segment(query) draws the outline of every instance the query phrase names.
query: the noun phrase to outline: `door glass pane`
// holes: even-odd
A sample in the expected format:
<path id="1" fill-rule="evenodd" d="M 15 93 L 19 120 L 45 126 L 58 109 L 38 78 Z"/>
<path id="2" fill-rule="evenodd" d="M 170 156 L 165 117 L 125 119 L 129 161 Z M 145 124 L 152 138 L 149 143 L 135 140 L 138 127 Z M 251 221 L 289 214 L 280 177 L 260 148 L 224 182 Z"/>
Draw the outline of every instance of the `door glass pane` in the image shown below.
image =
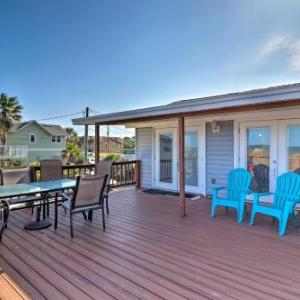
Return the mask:
<path id="1" fill-rule="evenodd" d="M 288 129 L 288 170 L 291 171 L 295 171 L 300 174 L 300 126 L 289 126 Z"/>
<path id="2" fill-rule="evenodd" d="M 171 183 L 172 183 L 172 171 L 173 165 L 172 167 L 173 147 L 173 135 L 171 134 L 160 134 L 159 139 L 160 147 L 159 151 L 160 163 L 160 182 Z"/>
<path id="3" fill-rule="evenodd" d="M 198 186 L 198 133 L 196 132 L 189 132 L 185 133 L 185 173 L 186 185 L 193 186 Z"/>
<path id="4" fill-rule="evenodd" d="M 252 191 L 257 192 L 269 192 L 269 176 L 270 154 L 270 129 L 267 127 L 263 127 L 259 128 L 248 128 L 247 133 L 247 170 L 253 174 L 253 178 L 251 186 Z"/>

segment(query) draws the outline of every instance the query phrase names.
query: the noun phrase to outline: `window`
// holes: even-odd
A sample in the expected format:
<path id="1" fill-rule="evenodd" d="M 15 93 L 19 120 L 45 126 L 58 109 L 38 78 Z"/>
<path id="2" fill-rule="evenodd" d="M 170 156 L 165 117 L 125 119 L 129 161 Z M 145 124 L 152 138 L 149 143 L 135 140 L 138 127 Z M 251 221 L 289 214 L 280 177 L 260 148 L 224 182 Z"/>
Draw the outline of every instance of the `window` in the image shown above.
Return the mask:
<path id="1" fill-rule="evenodd" d="M 108 144 L 106 142 L 105 146 L 106 150 L 108 148 Z"/>
<path id="2" fill-rule="evenodd" d="M 114 149 L 116 145 L 114 144 L 116 143 L 113 143 L 113 147 Z"/>
<path id="3" fill-rule="evenodd" d="M 51 140 L 53 143 L 58 142 L 58 143 L 61 142 L 61 137 L 59 136 L 53 136 L 52 135 Z"/>
<path id="4" fill-rule="evenodd" d="M 32 133 L 30 134 L 29 135 L 29 142 L 32 143 L 36 143 L 36 135 Z"/>

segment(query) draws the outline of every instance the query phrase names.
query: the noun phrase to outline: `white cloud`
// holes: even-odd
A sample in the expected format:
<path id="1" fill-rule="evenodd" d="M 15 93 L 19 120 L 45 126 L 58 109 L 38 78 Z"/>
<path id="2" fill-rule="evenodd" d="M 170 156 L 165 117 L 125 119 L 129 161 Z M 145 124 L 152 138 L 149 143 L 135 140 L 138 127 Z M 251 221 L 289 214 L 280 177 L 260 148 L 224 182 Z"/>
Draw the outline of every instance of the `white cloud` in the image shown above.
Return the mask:
<path id="1" fill-rule="evenodd" d="M 272 55 L 278 53 L 284 54 L 287 58 L 289 63 L 289 68 L 294 71 L 300 71 L 300 39 L 294 38 L 288 35 L 281 35 L 268 40 L 262 47 L 260 53 L 260 55 L 262 59 L 267 58 Z"/>
<path id="2" fill-rule="evenodd" d="M 261 50 L 261 55 L 264 56 L 269 55 L 279 50 L 283 49 L 288 48 L 290 41 L 290 37 L 287 35 L 282 35 L 273 38 L 267 41 L 263 46 Z"/>

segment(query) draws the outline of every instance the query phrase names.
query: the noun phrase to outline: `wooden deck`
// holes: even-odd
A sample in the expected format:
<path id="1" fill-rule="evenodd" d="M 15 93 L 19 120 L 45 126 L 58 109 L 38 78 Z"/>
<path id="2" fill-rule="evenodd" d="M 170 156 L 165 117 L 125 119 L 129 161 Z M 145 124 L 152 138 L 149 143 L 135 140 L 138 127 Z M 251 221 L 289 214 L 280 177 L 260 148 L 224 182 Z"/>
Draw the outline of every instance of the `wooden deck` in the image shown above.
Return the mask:
<path id="1" fill-rule="evenodd" d="M 235 223 L 233 211 L 227 214 L 221 209 L 214 220 L 209 219 L 210 200 L 191 201 L 187 203 L 187 218 L 180 218 L 176 198 L 149 195 L 134 189 L 112 193 L 110 201 L 111 213 L 107 219 L 107 229 L 104 233 L 101 228 L 100 215 L 96 216 L 92 224 L 84 223 L 83 218 L 78 216 L 75 223 L 75 238 L 71 241 L 68 220 L 61 209 L 57 232 L 52 228 L 37 232 L 23 231 L 22 226 L 31 218 L 30 211 L 18 211 L 11 214 L 8 230 L 4 233 L 3 242 L 0 246 L 0 299 L 66 299 L 184 299 L 300 299 L 300 232 L 290 227 L 286 237 L 278 238 L 275 227 L 270 225 L 270 220 L 258 217 L 256 226 L 250 227 L 247 220 L 243 226 Z"/>

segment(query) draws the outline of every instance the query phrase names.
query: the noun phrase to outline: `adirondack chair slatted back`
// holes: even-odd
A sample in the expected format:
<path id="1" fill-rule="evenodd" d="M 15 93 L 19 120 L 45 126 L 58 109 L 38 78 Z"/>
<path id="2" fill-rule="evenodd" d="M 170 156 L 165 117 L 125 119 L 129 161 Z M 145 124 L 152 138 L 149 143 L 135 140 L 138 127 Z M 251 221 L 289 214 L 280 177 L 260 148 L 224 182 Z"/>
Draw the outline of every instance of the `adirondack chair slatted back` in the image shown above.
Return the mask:
<path id="1" fill-rule="evenodd" d="M 247 193 L 249 190 L 249 188 L 251 180 L 251 175 L 246 169 L 240 168 L 238 168 L 233 170 L 228 174 L 227 193 L 228 193 L 227 197 L 230 199 L 238 201 L 241 194 L 242 193 Z"/>
<path id="2" fill-rule="evenodd" d="M 276 183 L 276 189 L 274 197 L 273 206 L 274 208 L 283 209 L 284 206 L 286 201 L 288 201 L 295 202 L 295 201 L 300 199 L 300 175 L 297 174 L 293 172 L 288 172 L 278 177 Z"/>

